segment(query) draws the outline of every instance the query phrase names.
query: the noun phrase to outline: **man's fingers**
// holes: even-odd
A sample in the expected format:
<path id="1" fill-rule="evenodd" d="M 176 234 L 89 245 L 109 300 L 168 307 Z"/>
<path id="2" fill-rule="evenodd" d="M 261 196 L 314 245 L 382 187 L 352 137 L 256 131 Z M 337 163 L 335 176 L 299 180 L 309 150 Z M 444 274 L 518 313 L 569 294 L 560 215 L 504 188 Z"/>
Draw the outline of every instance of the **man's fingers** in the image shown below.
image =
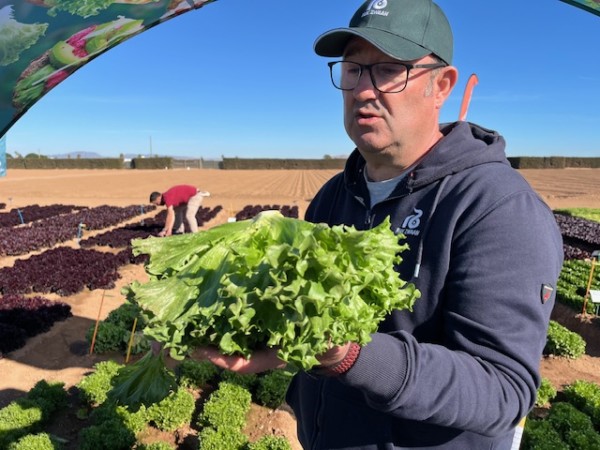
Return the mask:
<path id="1" fill-rule="evenodd" d="M 240 373 L 258 373 L 278 368 L 284 368 L 287 364 L 278 358 L 276 349 L 271 349 L 260 351 L 255 353 L 248 359 L 242 356 L 234 355 L 222 355 L 219 350 L 213 347 L 203 347 L 195 350 L 193 356 L 198 359 L 207 360 L 219 367 Z"/>
<path id="2" fill-rule="evenodd" d="M 150 345 L 151 345 L 151 348 L 153 355 L 158 356 L 160 353 L 164 351 L 163 346 L 160 342 L 154 341 L 152 341 Z"/>

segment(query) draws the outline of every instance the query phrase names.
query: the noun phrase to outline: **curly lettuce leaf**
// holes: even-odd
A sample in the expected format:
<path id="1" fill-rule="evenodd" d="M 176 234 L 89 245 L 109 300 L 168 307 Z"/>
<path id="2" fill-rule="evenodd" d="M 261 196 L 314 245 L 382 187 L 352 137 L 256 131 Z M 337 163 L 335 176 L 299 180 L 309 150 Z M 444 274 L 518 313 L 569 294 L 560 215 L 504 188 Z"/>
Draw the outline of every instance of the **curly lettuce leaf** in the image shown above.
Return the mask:
<path id="1" fill-rule="evenodd" d="M 48 15 L 55 16 L 61 11 L 69 13 L 72 15 L 77 15 L 85 18 L 96 15 L 116 2 L 115 0 L 52 0 L 51 4 L 52 6 L 48 12 Z M 156 2 L 160 0 L 150 0 Z"/>
<path id="2" fill-rule="evenodd" d="M 14 19 L 12 6 L 10 5 L 0 9 L 0 22 L 2 25 L 0 36 L 0 66 L 6 66 L 15 62 L 19 59 L 21 53 L 35 44 L 46 32 L 48 25 L 47 23 L 24 24 L 19 22 Z"/>

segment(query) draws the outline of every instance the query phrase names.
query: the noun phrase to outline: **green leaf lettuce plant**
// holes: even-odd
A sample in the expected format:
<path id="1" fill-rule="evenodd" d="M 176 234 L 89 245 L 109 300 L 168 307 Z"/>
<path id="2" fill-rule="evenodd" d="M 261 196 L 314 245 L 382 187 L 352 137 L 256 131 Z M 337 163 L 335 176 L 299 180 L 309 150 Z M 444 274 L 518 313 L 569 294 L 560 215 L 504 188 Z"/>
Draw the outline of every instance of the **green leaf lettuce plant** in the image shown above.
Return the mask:
<path id="1" fill-rule="evenodd" d="M 318 364 L 316 356 L 337 345 L 352 341 L 365 345 L 387 314 L 396 309 L 411 309 L 420 294 L 413 285 L 401 280 L 395 269 L 402 261 L 400 253 L 408 248 L 390 228 L 389 218 L 370 230 L 358 230 L 349 226 L 331 226 L 285 217 L 278 210 L 259 213 L 254 219 L 223 224 L 201 232 L 163 238 L 136 239 L 132 241 L 133 255 L 148 254 L 149 258 L 145 268 L 149 278 L 147 282 L 133 282 L 123 290 L 129 301 L 141 307 L 150 319 L 143 333 L 151 339 L 160 342 L 173 359 L 183 360 L 196 346 L 217 346 L 223 354 L 237 354 L 249 358 L 256 349 L 276 348 L 280 359 L 297 369 L 307 370 Z"/>
<path id="2" fill-rule="evenodd" d="M 389 218 L 373 229 L 361 231 L 345 226 L 331 226 L 285 217 L 277 211 L 262 212 L 253 219 L 220 225 L 203 232 L 165 238 L 151 238 L 132 241 L 134 254 L 148 254 L 150 258 L 146 268 L 150 280 L 145 283 L 133 282 L 126 290 L 128 298 L 150 313 L 150 321 L 143 333 L 164 344 L 173 358 L 182 359 L 193 346 L 216 345 L 224 354 L 240 354 L 249 358 L 255 348 L 278 347 L 280 359 L 304 369 L 309 369 L 318 363 L 315 356 L 326 351 L 333 344 L 343 344 L 350 341 L 366 344 L 382 319 L 394 309 L 410 309 L 419 293 L 414 286 L 400 279 L 394 267 L 402 262 L 399 253 L 407 248 L 391 230 Z"/>

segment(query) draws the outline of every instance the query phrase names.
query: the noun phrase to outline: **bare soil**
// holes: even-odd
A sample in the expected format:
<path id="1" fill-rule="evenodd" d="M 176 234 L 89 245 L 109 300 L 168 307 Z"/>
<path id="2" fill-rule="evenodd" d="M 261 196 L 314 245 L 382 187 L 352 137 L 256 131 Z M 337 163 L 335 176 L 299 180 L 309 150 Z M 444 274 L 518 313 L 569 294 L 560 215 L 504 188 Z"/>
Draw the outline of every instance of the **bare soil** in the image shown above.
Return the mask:
<path id="1" fill-rule="evenodd" d="M 185 169 L 153 171 L 81 170 L 10 170 L 5 178 L 0 178 L 0 203 L 6 203 L 6 210 L 31 205 L 69 204 L 80 206 L 112 205 L 116 206 L 147 205 L 150 192 L 165 190 L 174 184 L 193 184 L 212 193 L 204 202 L 204 206 L 223 206 L 223 211 L 202 228 L 208 228 L 225 222 L 246 205 L 297 205 L 302 218 L 308 204 L 322 184 L 335 174 L 336 170 L 299 170 L 235 171 Z M 70 297 L 46 296 L 71 304 L 73 317 L 57 324 L 48 332 L 30 339 L 25 347 L 4 356 L 0 361 L 0 408 L 27 392 L 39 380 L 62 381 L 68 389 L 76 385 L 94 364 L 108 357 L 90 354 L 85 335 L 89 328 L 125 301 L 119 289 L 134 280 L 143 280 L 145 276 L 142 266 L 129 265 L 120 270 L 121 278 L 114 289 L 105 291 L 85 291 Z M 576 207 L 600 208 L 600 169 L 531 169 L 520 171 L 552 209 Z M 560 358 L 543 358 L 540 365 L 541 374 L 559 388 L 580 378 L 600 384 L 600 327 L 596 318 L 581 316 L 558 305 L 554 312 L 554 318 L 583 335 L 587 343 L 587 354 L 576 360 Z M 254 406 L 246 432 L 255 438 L 265 433 L 285 435 L 296 449 L 300 450 L 293 415 L 286 407 L 274 411 Z M 16 258 L 0 258 L 0 267 L 11 266 Z M 63 418 L 63 425 L 77 421 L 72 412 Z M 124 363 L 123 355 L 110 355 L 118 362 Z"/>

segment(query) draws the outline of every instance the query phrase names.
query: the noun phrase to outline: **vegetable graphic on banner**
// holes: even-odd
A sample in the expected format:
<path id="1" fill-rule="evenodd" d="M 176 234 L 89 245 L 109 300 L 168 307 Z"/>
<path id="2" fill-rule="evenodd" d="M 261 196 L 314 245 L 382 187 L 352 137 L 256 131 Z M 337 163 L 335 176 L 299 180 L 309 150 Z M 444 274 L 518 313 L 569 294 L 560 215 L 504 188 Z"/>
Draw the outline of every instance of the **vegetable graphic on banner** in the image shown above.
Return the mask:
<path id="1" fill-rule="evenodd" d="M 0 137 L 4 136 L 15 122 L 49 91 L 93 59 L 122 42 L 150 28 L 185 12 L 200 8 L 213 0 L 0 0 Z"/>
<path id="2" fill-rule="evenodd" d="M 99 14 L 100 11 L 105 9 L 114 4 L 138 4 L 155 3 L 159 0 L 27 0 L 28 2 L 42 6 L 50 7 L 48 14 L 51 16 L 55 16 L 61 12 L 66 12 L 70 14 L 77 15 L 84 17 L 88 17 Z"/>
<path id="3" fill-rule="evenodd" d="M 27 109 L 47 92 L 96 55 L 117 44 L 133 34 L 142 30 L 141 20 L 126 19 L 122 17 L 114 21 L 103 24 L 90 26 L 76 33 L 64 41 L 60 41 L 34 61 L 23 71 L 16 84 L 13 96 L 13 105 L 17 111 L 23 111 Z"/>
<path id="4" fill-rule="evenodd" d="M 6 66 L 17 61 L 21 52 L 28 49 L 33 45 L 45 34 L 48 24 L 42 23 L 27 24 L 17 22 L 13 17 L 13 10 L 11 6 L 5 6 L 0 11 L 0 24 L 2 24 L 0 38 L 0 66 Z"/>

